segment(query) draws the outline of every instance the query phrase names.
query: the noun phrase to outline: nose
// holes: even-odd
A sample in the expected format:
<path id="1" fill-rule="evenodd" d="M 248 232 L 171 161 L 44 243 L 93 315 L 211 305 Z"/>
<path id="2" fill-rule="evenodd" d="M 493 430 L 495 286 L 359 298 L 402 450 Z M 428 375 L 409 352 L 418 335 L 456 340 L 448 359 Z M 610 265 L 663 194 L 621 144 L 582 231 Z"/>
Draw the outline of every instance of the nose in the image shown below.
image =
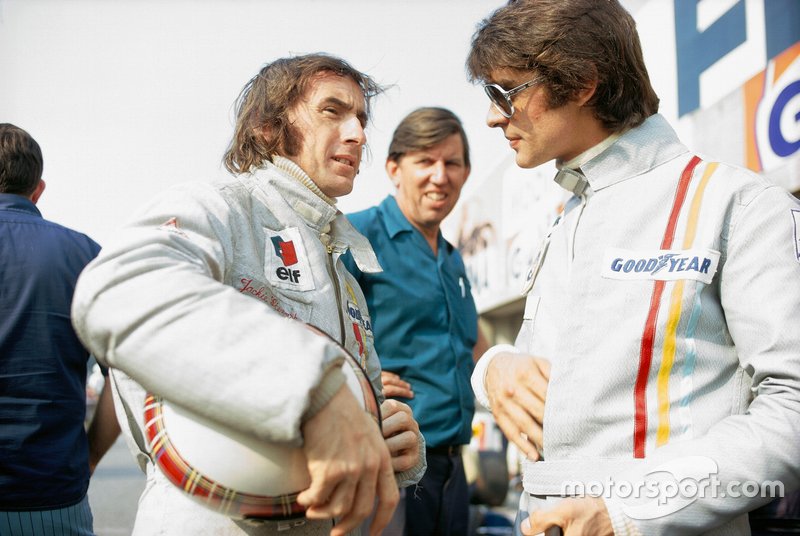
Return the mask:
<path id="1" fill-rule="evenodd" d="M 361 122 L 357 117 L 354 116 L 343 123 L 342 133 L 345 143 L 354 143 L 360 145 L 366 145 L 367 140 L 364 128 Z"/>
<path id="2" fill-rule="evenodd" d="M 446 172 L 446 163 L 442 160 L 437 160 L 431 167 L 430 181 L 435 184 L 441 184 L 445 183 L 447 179 Z"/>
<path id="3" fill-rule="evenodd" d="M 486 122 L 489 127 L 500 127 L 503 125 L 508 123 L 509 119 L 504 116 L 500 112 L 494 104 L 490 103 L 486 119 Z"/>

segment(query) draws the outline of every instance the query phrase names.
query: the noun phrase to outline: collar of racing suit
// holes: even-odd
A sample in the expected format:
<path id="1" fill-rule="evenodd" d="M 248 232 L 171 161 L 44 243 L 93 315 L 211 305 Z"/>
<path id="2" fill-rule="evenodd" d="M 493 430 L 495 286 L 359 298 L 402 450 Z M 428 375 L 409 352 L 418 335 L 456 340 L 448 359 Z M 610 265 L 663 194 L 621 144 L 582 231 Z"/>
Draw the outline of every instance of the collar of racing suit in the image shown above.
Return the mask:
<path id="1" fill-rule="evenodd" d="M 355 229 L 343 213 L 336 208 L 334 200 L 322 193 L 310 177 L 298 166 L 290 160 L 279 156 L 273 156 L 273 162 L 266 162 L 264 168 L 256 171 L 259 181 L 270 190 L 276 191 L 284 203 L 318 234 L 319 239 L 331 252 L 336 251 L 340 253 L 349 250 L 358 268 L 364 273 L 374 273 L 383 271 L 368 240 Z M 274 205 L 276 200 L 267 194 L 268 205 Z"/>
<path id="2" fill-rule="evenodd" d="M 289 159 L 279 155 L 272 155 L 272 163 L 279 169 L 305 186 L 323 200 L 334 207 L 336 200 L 324 194 L 313 180 L 294 162 Z"/>
<path id="3" fill-rule="evenodd" d="M 589 188 L 589 181 L 582 171 L 581 166 L 588 162 L 596 156 L 602 153 L 619 139 L 622 133 L 614 133 L 569 161 L 565 162 L 556 162 L 556 166 L 558 170 L 554 180 L 561 187 L 571 192 L 576 196 L 582 196 Z"/>

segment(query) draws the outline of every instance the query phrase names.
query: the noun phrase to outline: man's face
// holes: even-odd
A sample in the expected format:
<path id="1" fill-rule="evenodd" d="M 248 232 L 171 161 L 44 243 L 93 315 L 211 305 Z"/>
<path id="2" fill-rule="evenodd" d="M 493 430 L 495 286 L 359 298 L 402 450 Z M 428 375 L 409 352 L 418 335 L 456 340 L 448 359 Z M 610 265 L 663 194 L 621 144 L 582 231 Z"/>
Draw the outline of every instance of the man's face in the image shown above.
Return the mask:
<path id="1" fill-rule="evenodd" d="M 440 223 L 454 208 L 470 170 L 465 164 L 463 143 L 460 134 L 453 134 L 438 144 L 426 150 L 408 152 L 397 161 L 387 160 L 386 167 L 387 172 L 397 188 L 397 204 L 408 221 L 425 234 L 438 232 Z"/>
<path id="2" fill-rule="evenodd" d="M 300 136 L 299 150 L 295 156 L 284 155 L 306 172 L 325 195 L 335 198 L 350 193 L 362 159 L 362 149 L 367 140 L 364 130 L 367 119 L 364 96 L 359 86 L 351 78 L 321 71 L 312 81 L 301 101 L 288 114 L 289 121 L 296 129 Z"/>
<path id="3" fill-rule="evenodd" d="M 590 110 L 582 106 L 584 100 L 579 101 L 573 100 L 557 108 L 549 108 L 547 100 L 547 91 L 544 85 L 535 85 L 513 96 L 515 112 L 510 119 L 506 118 L 491 103 L 487 117 L 487 125 L 501 128 L 511 147 L 516 153 L 516 164 L 523 168 L 531 168 L 552 160 L 568 161 L 594 145 L 595 141 L 587 136 L 587 130 L 595 131 L 587 121 L 593 121 Z M 534 77 L 535 73 L 506 68 L 492 71 L 490 81 L 499 85 L 506 91 L 526 82 Z"/>

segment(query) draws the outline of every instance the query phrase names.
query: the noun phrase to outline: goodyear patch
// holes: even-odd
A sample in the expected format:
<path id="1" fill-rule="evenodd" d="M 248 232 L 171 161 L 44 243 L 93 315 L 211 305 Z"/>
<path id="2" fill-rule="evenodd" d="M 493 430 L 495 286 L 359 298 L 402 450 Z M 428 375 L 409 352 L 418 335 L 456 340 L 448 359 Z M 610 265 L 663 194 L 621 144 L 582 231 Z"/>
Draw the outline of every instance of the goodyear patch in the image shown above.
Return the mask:
<path id="1" fill-rule="evenodd" d="M 720 256 L 720 252 L 709 249 L 666 250 L 633 250 L 610 248 L 605 251 L 603 262 L 602 276 L 609 279 L 628 280 L 696 280 L 707 284 L 711 282 L 717 270 Z"/>

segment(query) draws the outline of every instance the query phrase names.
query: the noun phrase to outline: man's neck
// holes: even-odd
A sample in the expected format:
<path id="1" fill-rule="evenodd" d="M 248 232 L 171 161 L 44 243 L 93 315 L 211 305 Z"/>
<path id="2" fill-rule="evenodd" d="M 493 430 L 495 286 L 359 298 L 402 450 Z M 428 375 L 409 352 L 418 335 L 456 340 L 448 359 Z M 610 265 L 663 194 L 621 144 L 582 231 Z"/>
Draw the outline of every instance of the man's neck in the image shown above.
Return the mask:
<path id="1" fill-rule="evenodd" d="M 604 151 L 614 143 L 622 134 L 622 132 L 617 132 L 606 136 L 573 158 L 565 162 L 556 162 L 557 168 L 577 169 Z"/>

